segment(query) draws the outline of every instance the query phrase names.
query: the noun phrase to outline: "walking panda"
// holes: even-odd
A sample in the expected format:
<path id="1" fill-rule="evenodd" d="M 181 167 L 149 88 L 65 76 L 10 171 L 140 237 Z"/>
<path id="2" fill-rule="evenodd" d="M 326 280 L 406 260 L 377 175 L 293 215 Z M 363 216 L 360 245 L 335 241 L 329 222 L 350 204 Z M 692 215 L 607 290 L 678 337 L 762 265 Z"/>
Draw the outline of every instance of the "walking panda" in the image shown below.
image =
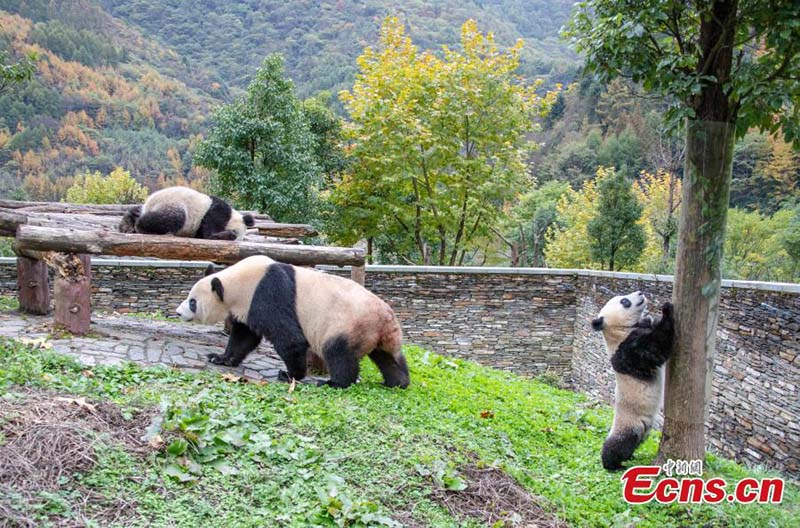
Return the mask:
<path id="1" fill-rule="evenodd" d="M 324 359 L 331 376 L 324 384 L 343 389 L 355 382 L 359 374 L 359 362 L 366 354 L 377 365 L 387 386 L 406 388 L 409 383 L 409 371 L 401 350 L 402 332 L 391 308 L 383 301 L 360 285 L 348 279 L 310 269 L 279 263 L 265 256 L 252 256 L 198 281 L 176 311 L 183 320 L 212 324 L 231 316 L 234 322 L 224 355 L 210 354 L 207 359 L 214 364 L 237 366 L 265 338 L 270 341 L 285 364 L 287 371 L 281 371 L 279 378 L 285 381 L 291 378 L 299 380 L 306 376 L 306 357 L 308 350 Z"/>
<path id="2" fill-rule="evenodd" d="M 638 291 L 625 296 L 617 296 L 609 300 L 592 322 L 593 330 L 602 331 L 607 349 L 616 378 L 615 409 L 612 428 L 603 446 L 601 458 L 604 468 L 611 470 L 620 468 L 622 462 L 631 458 L 635 450 L 646 438 L 661 407 L 663 397 L 664 375 L 664 365 L 670 356 L 674 341 L 673 305 L 668 302 L 663 304 L 661 317 L 656 320 L 644 314 L 648 299 Z"/>
<path id="3" fill-rule="evenodd" d="M 163 189 L 150 195 L 142 206 L 137 206 L 130 209 L 123 218 L 119 228 L 121 232 L 134 232 L 144 234 L 170 234 L 182 237 L 227 240 L 243 240 L 247 227 L 254 227 L 254 218 L 248 214 L 242 215 L 221 199 L 214 196 L 209 196 L 187 187 L 176 186 Z"/>

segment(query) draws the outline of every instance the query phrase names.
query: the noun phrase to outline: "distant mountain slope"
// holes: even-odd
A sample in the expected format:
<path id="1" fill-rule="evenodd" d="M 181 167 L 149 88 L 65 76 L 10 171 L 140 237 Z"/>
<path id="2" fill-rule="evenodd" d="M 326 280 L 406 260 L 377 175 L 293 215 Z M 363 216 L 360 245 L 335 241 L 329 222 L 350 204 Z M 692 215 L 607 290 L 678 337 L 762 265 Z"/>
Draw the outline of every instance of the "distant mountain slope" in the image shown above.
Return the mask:
<path id="1" fill-rule="evenodd" d="M 426 0 L 413 2 L 370 0 L 303 1 L 267 0 L 206 0 L 191 2 L 180 0 L 99 0 L 104 8 L 114 15 L 158 39 L 201 67 L 214 71 L 233 88 L 243 88 L 265 55 L 271 52 L 281 52 L 286 58 L 287 70 L 297 84 L 300 94 L 306 96 L 324 89 L 338 90 L 349 87 L 356 69 L 355 60 L 365 45 L 375 43 L 382 18 L 392 13 L 402 18 L 417 46 L 437 49 L 443 44 L 458 43 L 460 26 L 469 18 L 477 19 L 481 29 L 494 31 L 501 43 L 510 44 L 522 36 L 527 44 L 523 53 L 523 74 L 560 77 L 566 67 L 575 62 L 575 57 L 558 38 L 558 31 L 567 18 L 573 2 L 568 0 Z"/>
<path id="2" fill-rule="evenodd" d="M 191 163 L 192 152 L 214 106 L 241 92 L 267 53 L 281 52 L 302 97 L 327 89 L 334 92 L 350 87 L 356 70 L 355 60 L 366 45 L 375 44 L 382 19 L 391 13 L 400 16 L 418 47 L 438 49 L 442 44 L 457 44 L 462 23 L 473 17 L 483 30 L 494 31 L 500 44 L 508 45 L 521 37 L 526 39 L 521 73 L 547 77 L 553 82 L 568 80 L 575 67 L 575 57 L 556 36 L 571 9 L 572 0 L 418 0 L 414 2 L 383 2 L 379 0 L 325 1 L 229 0 L 0 0 L 0 48 L 14 57 L 36 50 L 40 58 L 35 79 L 0 96 L 0 197 L 25 196 L 36 199 L 60 199 L 76 174 L 89 170 L 107 172 L 120 164 L 150 188 L 169 182 L 182 182 L 203 176 Z"/>
<path id="3" fill-rule="evenodd" d="M 223 99 L 225 94 L 200 70 L 193 75 L 176 53 L 147 38 L 105 12 L 96 4 L 87 0 L 1 0 L 0 7 L 14 9 L 23 16 L 0 10 L 0 47 L 16 57 L 34 50 L 39 54 L 38 70 L 33 82 L 14 88 L 0 97 L 0 196 L 25 195 L 38 199 L 60 199 L 74 175 L 87 170 L 106 172 L 121 164 L 141 181 L 151 186 L 168 181 L 181 181 L 192 176 L 190 152 L 196 135 L 202 132 L 211 107 Z M 187 86 L 182 79 L 192 80 L 195 87 Z"/>

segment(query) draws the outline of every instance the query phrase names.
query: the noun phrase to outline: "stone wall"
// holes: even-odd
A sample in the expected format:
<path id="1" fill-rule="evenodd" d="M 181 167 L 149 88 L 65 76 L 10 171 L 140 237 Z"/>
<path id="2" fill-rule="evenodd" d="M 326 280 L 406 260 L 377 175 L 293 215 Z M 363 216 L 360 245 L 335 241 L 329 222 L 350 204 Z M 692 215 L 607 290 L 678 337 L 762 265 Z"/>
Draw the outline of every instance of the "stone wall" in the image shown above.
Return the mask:
<path id="1" fill-rule="evenodd" d="M 366 286 L 392 304 L 403 326 L 407 341 L 436 351 L 531 376 L 550 370 L 570 381 L 575 389 L 603 401 L 612 401 L 614 380 L 600 334 L 592 331 L 589 323 L 610 296 L 637 290 L 645 291 L 654 310 L 671 296 L 671 277 L 587 271 L 484 268 L 436 268 L 369 266 Z M 710 447 L 722 454 L 744 462 L 778 468 L 794 476 L 800 475 L 800 286 L 724 281 L 710 416 L 707 426 Z M 93 307 L 103 310 L 171 313 L 195 281 L 202 277 L 206 263 L 158 261 L 106 261 L 94 259 Z M 13 294 L 16 276 L 13 259 L 0 259 L 0 294 Z"/>
<path id="2" fill-rule="evenodd" d="M 366 286 L 391 304 L 404 328 L 405 340 L 441 353 L 477 361 L 487 365 L 527 375 L 533 375 L 550 370 L 564 377 L 570 369 L 575 319 L 575 288 L 572 276 L 499 272 L 495 273 L 449 273 L 417 271 L 406 271 L 402 268 L 380 267 L 369 267 L 366 277 Z"/>

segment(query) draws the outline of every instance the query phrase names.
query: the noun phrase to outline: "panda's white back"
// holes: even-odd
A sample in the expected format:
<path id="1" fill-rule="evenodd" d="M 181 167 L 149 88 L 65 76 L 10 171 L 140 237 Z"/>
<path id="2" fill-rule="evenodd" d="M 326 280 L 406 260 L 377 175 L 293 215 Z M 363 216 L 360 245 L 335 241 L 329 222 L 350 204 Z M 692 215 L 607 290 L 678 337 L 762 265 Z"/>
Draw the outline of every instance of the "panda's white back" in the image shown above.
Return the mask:
<path id="1" fill-rule="evenodd" d="M 296 279 L 296 307 L 298 320 L 313 353 L 321 355 L 325 342 L 338 335 L 345 335 L 359 342 L 364 349 L 361 353 L 367 353 L 373 349 L 381 339 L 380 331 L 390 325 L 394 318 L 391 308 L 378 297 L 352 280 L 306 268 L 294 267 Z"/>

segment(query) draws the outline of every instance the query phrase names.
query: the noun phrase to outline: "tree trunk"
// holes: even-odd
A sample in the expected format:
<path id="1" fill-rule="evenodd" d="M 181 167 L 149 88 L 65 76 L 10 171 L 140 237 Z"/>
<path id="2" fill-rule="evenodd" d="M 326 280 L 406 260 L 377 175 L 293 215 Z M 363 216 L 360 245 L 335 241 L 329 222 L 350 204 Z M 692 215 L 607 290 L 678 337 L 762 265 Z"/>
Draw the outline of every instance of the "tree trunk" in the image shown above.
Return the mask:
<path id="1" fill-rule="evenodd" d="M 686 154 L 675 274 L 672 300 L 675 307 L 676 329 L 675 350 L 667 366 L 664 408 L 664 424 L 658 459 L 705 460 L 705 425 L 711 393 L 721 277 L 720 271 L 729 199 L 736 117 L 736 110 L 725 87 L 730 80 L 738 0 L 718 0 L 711 5 L 711 14 L 701 20 L 699 44 L 701 53 L 698 69 L 700 75 L 713 75 L 717 81 L 704 83 L 701 92 L 690 102 L 696 117 L 686 125 Z"/>
<path id="2" fill-rule="evenodd" d="M 720 291 L 720 269 L 730 188 L 735 125 L 728 123 L 703 123 L 693 122 L 686 128 L 687 152 L 673 294 L 676 322 L 676 337 L 674 354 L 668 365 L 664 409 L 665 420 L 659 454 L 660 459 L 703 460 L 705 451 L 704 429 L 710 398 Z"/>
<path id="3" fill-rule="evenodd" d="M 39 315 L 46 315 L 50 309 L 50 299 L 48 269 L 46 263 L 41 260 L 18 256 L 17 263 L 17 281 L 19 308 L 21 312 Z"/>

